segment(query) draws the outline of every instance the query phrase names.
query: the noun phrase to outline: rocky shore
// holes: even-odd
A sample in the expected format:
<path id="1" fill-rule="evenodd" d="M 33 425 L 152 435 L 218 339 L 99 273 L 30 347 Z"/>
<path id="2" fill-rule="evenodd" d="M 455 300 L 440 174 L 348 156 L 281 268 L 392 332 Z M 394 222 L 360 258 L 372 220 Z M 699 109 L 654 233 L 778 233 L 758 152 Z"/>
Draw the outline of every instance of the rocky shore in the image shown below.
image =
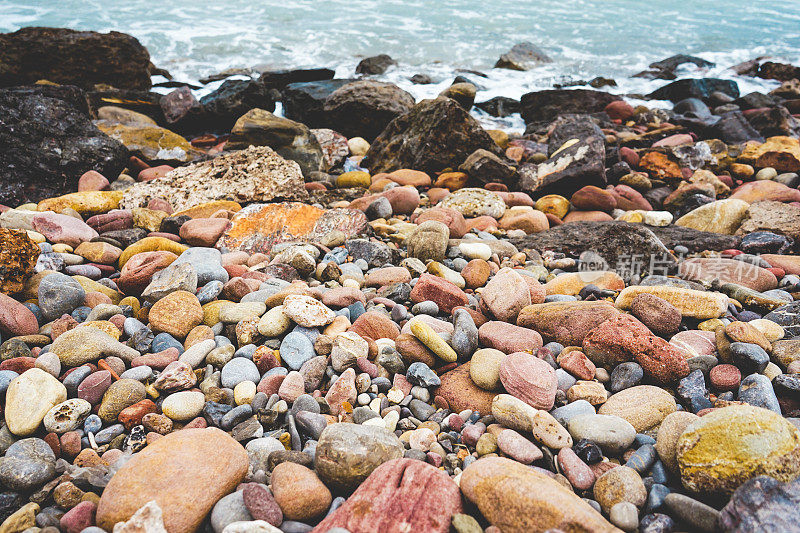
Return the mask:
<path id="1" fill-rule="evenodd" d="M 336 79 L 328 68 L 267 72 L 252 80 L 231 79 L 200 100 L 180 82 L 166 96 L 151 91 L 151 75 L 164 74 L 131 35 L 28 28 L 0 36 L 0 395 L 0 533 L 133 533 L 594 532 L 797 531 L 800 516 L 800 198 L 800 68 L 758 58 L 736 72 L 782 81 L 770 94 L 741 94 L 735 81 L 705 78 L 674 80 L 676 66 L 701 59 L 674 55 L 640 74 L 665 81 L 649 98 L 673 102 L 672 110 L 633 105 L 600 89 L 555 89 L 481 102 L 477 86 L 459 78 L 436 99 L 420 101 L 394 85 L 371 79 L 395 61 L 385 55 L 362 61 L 351 79 Z M 494 115 L 519 112 L 527 125 L 524 135 L 484 129 L 469 112 L 476 105 Z M 496 67 L 525 70 L 550 59 L 527 42 L 502 55 Z"/>

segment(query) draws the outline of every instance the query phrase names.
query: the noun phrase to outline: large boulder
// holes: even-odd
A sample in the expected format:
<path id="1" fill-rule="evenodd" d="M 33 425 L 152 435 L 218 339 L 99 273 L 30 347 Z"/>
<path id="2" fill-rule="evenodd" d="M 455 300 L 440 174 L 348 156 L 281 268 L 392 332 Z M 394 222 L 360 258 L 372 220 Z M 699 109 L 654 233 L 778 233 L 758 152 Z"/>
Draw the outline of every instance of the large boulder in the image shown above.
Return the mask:
<path id="1" fill-rule="evenodd" d="M 303 81 L 290 83 L 281 89 L 282 103 L 285 117 L 302 123 L 311 128 L 324 128 L 328 127 L 323 107 L 327 98 L 336 90 L 354 81 L 353 79 L 327 79 L 316 81 Z"/>
<path id="2" fill-rule="evenodd" d="M 60 84 L 74 85 L 87 89 L 93 88 L 95 84 L 104 84 L 123 89 L 149 89 L 151 85 L 150 75 L 152 66 L 148 52 L 135 37 L 119 32 L 100 33 L 59 28 L 27 27 L 12 33 L 0 34 L 0 86 L 12 86 L 29 84 L 44 79 Z"/>
<path id="3" fill-rule="evenodd" d="M 396 61 L 386 54 L 379 54 L 379 55 L 368 57 L 360 61 L 355 70 L 357 74 L 375 75 L 384 74 L 388 68 L 398 65 Z"/>
<path id="4" fill-rule="evenodd" d="M 292 83 L 301 83 L 328 80 L 333 78 L 335 74 L 333 70 L 326 68 L 309 68 L 307 69 L 290 69 L 266 71 L 262 72 L 258 81 L 270 88 L 276 88 L 280 89 Z"/>
<path id="5" fill-rule="evenodd" d="M 76 191 L 79 178 L 87 171 L 94 170 L 111 179 L 115 179 L 127 162 L 128 150 L 119 142 L 107 136 L 92 123 L 87 114 L 88 108 L 82 91 L 75 87 L 27 86 L 0 90 L 0 165 L 3 171 L 0 177 L 0 203 L 14 206 Z"/>
<path id="6" fill-rule="evenodd" d="M 297 162 L 305 176 L 309 176 L 313 172 L 325 171 L 322 149 L 317 139 L 304 124 L 288 119 L 277 116 L 266 110 L 257 108 L 249 111 L 240 117 L 232 128 L 230 139 L 226 145 L 227 149 L 235 150 L 244 149 L 250 146 L 268 146 L 286 159 Z"/>
<path id="7" fill-rule="evenodd" d="M 267 201 L 280 199 L 291 200 L 304 200 L 308 198 L 299 166 L 294 162 L 285 160 L 270 148 L 263 146 L 224 154 L 214 159 L 176 168 L 162 177 L 146 182 L 137 183 L 125 191 L 120 207 L 126 209 L 146 206 L 152 198 L 162 198 L 168 201 L 176 212 L 185 209 L 216 200 L 232 200 L 240 203 Z"/>
<path id="8" fill-rule="evenodd" d="M 713 92 L 721 92 L 735 98 L 739 98 L 739 91 L 737 83 L 731 80 L 718 79 L 714 78 L 700 78 L 698 79 L 681 79 L 668 84 L 654 91 L 646 96 L 651 99 L 664 100 L 675 102 L 690 98 L 708 99 Z"/>
<path id="9" fill-rule="evenodd" d="M 526 41 L 514 45 L 507 53 L 502 54 L 494 66 L 494 68 L 501 68 L 513 70 L 524 71 L 528 70 L 540 64 L 553 62 L 547 54 L 534 44 Z"/>
<path id="10" fill-rule="evenodd" d="M 238 118 L 252 109 L 257 108 L 266 110 L 271 112 L 275 110 L 275 103 L 269 87 L 259 81 L 249 80 L 226 80 L 218 89 L 202 98 L 199 102 L 201 106 L 204 126 L 221 131 L 228 131 Z"/>
<path id="11" fill-rule="evenodd" d="M 455 101 L 444 96 L 435 99 L 425 100 L 416 105 L 407 113 L 393 120 L 386 128 L 372 143 L 362 163 L 374 173 L 389 172 L 405 168 L 411 168 L 432 174 L 447 168 L 458 168 L 475 150 L 482 149 L 502 157 L 503 152 L 476 120 Z"/>
<path id="12" fill-rule="evenodd" d="M 526 123 L 541 122 L 553 120 L 559 115 L 581 113 L 595 113 L 603 111 L 608 104 L 622 99 L 620 97 L 601 91 L 596 91 L 584 89 L 553 89 L 527 93 L 523 95 L 520 100 L 521 115 Z"/>
<path id="13" fill-rule="evenodd" d="M 360 136 L 370 141 L 377 137 L 391 121 L 410 110 L 415 102 L 412 96 L 395 85 L 371 80 L 359 80 L 340 87 L 328 96 L 323 106 L 325 116 L 326 126 L 348 137 Z"/>
<path id="14" fill-rule="evenodd" d="M 581 139 L 575 137 L 576 142 L 561 150 L 539 165 L 529 164 L 521 165 L 519 169 L 520 181 L 520 188 L 524 191 L 539 196 L 550 194 L 559 194 L 565 196 L 570 196 L 579 189 L 590 185 L 603 188 L 607 185 L 605 167 L 605 142 L 602 136 L 591 135 Z"/>

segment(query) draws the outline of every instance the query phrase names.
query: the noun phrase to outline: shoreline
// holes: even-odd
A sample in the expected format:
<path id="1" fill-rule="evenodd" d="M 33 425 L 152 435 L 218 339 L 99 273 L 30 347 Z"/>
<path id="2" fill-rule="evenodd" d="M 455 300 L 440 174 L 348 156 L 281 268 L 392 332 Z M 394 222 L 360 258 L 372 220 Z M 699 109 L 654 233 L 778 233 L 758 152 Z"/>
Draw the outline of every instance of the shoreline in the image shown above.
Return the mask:
<path id="1" fill-rule="evenodd" d="M 748 92 L 730 78 L 680 76 L 684 64 L 713 69 L 702 57 L 673 56 L 649 65 L 659 85 L 642 100 L 629 100 L 600 87 L 550 88 L 483 102 L 478 73 L 466 73 L 425 100 L 379 78 L 396 68 L 388 55 L 365 58 L 349 73 L 318 68 L 263 72 L 257 79 L 226 79 L 204 96 L 183 85 L 160 95 L 151 89 L 153 74 L 167 75 L 134 36 L 27 27 L 0 37 L 0 284 L 0 485 L 1 533 L 356 533 L 417 531 L 471 533 L 587 531 L 591 533 L 792 530 L 797 522 L 800 447 L 800 66 L 760 59 L 737 70 L 776 81 L 770 92 Z M 519 43 L 498 58 L 498 65 L 530 72 L 554 62 L 533 43 Z M 474 117 L 475 106 L 522 124 L 488 128 Z"/>

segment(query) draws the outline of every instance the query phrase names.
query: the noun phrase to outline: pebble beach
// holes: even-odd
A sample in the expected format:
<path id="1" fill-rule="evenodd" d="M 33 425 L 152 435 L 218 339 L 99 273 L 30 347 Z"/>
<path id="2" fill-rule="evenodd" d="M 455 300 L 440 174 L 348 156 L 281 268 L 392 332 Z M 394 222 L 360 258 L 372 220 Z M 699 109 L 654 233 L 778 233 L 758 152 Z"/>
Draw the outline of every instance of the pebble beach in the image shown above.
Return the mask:
<path id="1" fill-rule="evenodd" d="M 728 68 L 729 77 L 681 77 L 681 68 L 718 68 L 703 58 L 682 54 L 657 59 L 636 77 L 659 82 L 650 94 L 615 94 L 615 80 L 598 76 L 580 87 L 559 87 L 482 100 L 479 71 L 458 76 L 434 98 L 420 99 L 380 77 L 399 63 L 387 54 L 364 58 L 346 78 L 326 67 L 208 73 L 205 95 L 153 63 L 147 49 L 131 34 L 28 27 L 0 37 L 0 533 L 529 533 L 792 532 L 800 525 L 800 67 L 762 56 Z M 499 57 L 493 68 L 523 73 L 553 62 L 545 49 L 521 41 Z M 735 78 L 767 80 L 774 90 L 743 93 Z M 512 115 L 524 124 L 524 131 L 489 127 Z M 432 79 L 417 73 L 407 82 L 430 86 Z M 155 91 L 153 76 L 170 80 Z"/>

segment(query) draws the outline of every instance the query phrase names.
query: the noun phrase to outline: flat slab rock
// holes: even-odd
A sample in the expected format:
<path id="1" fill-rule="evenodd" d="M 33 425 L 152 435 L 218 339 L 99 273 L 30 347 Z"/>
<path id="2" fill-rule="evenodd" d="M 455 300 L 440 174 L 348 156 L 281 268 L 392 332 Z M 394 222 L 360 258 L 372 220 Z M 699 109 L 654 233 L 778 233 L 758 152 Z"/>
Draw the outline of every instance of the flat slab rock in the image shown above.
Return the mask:
<path id="1" fill-rule="evenodd" d="M 284 202 L 272 204 L 253 204 L 242 209 L 232 218 L 230 227 L 217 242 L 217 247 L 224 252 L 231 251 L 244 251 L 251 254 L 259 252 L 268 254 L 274 245 L 285 242 L 301 241 L 306 242 L 316 242 L 336 230 L 343 232 L 347 240 L 364 234 L 368 228 L 367 219 L 363 212 L 349 209 L 322 209 L 297 202 Z"/>
<path id="2" fill-rule="evenodd" d="M 519 250 L 534 249 L 538 251 L 549 250 L 577 257 L 586 252 L 596 252 L 588 259 L 592 270 L 615 270 L 624 278 L 629 277 L 633 270 L 639 268 L 639 274 L 673 272 L 677 267 L 677 261 L 660 239 L 646 226 L 615 221 L 611 222 L 579 222 L 566 224 L 538 233 L 510 240 Z M 602 260 L 606 265 L 593 264 Z"/>
<path id="3" fill-rule="evenodd" d="M 297 163 L 285 159 L 267 146 L 252 146 L 246 149 L 223 154 L 211 160 L 176 168 L 162 177 L 146 182 L 137 183 L 125 191 L 120 207 L 126 209 L 146 206 L 152 198 L 163 198 L 169 202 L 176 212 L 208 202 L 219 200 L 230 200 L 242 203 L 276 200 L 308 200 L 302 173 Z"/>

